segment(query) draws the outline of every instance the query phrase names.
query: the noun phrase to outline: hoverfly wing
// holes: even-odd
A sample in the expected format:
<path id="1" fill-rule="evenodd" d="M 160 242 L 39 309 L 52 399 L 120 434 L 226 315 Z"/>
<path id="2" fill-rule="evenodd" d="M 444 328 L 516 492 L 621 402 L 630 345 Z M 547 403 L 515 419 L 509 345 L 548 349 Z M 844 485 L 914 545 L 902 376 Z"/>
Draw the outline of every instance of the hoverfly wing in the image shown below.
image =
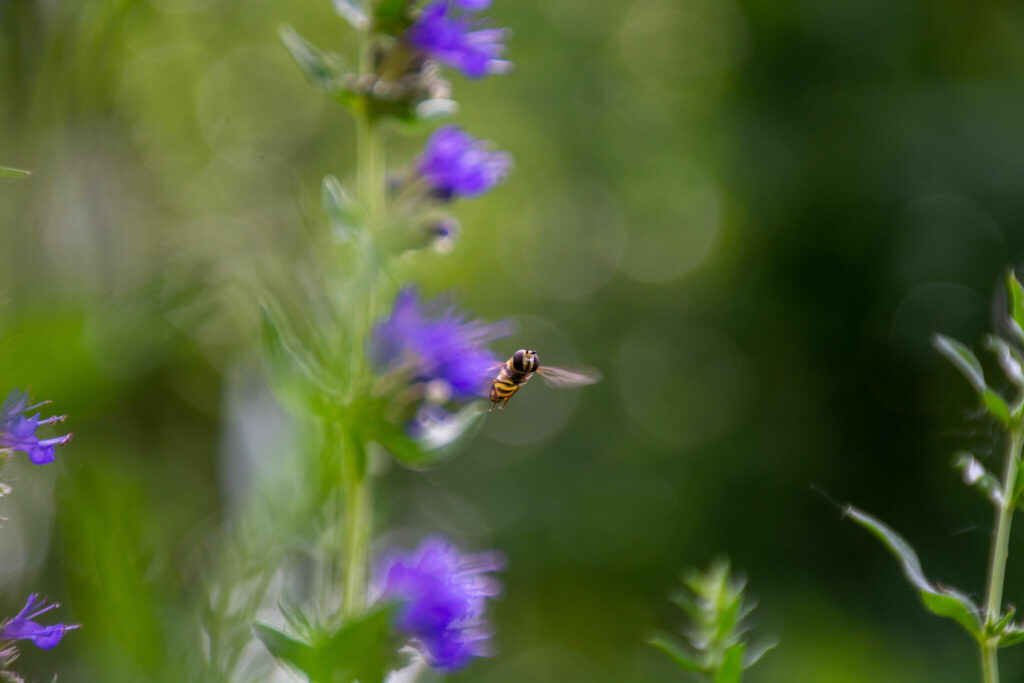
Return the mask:
<path id="1" fill-rule="evenodd" d="M 564 368 L 549 366 L 543 366 L 535 373 L 542 377 L 546 384 L 555 388 L 567 388 L 593 384 L 601 380 L 603 376 L 596 368 L 589 367 L 573 368 Z"/>

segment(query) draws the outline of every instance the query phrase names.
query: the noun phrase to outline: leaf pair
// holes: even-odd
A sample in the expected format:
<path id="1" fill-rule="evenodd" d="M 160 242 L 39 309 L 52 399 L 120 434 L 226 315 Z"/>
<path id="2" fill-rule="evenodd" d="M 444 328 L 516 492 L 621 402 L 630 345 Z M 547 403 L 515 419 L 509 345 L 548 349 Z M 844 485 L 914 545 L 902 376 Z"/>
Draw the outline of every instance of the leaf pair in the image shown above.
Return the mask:
<path id="1" fill-rule="evenodd" d="M 405 641 L 392 627 L 397 605 L 385 603 L 345 623 L 332 633 L 312 634 L 308 642 L 289 635 L 266 624 L 256 623 L 253 628 L 257 636 L 279 661 L 304 673 L 312 683 L 383 683 L 388 673 L 403 667 L 407 662 L 407 657 L 400 651 Z"/>

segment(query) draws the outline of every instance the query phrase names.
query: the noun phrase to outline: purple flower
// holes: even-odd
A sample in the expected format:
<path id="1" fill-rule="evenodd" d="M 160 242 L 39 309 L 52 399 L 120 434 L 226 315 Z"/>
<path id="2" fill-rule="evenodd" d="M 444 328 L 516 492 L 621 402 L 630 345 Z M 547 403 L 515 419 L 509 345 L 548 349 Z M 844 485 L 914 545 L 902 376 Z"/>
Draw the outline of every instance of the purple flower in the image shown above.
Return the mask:
<path id="1" fill-rule="evenodd" d="M 455 125 L 448 125 L 438 129 L 428 138 L 424 151 L 417 161 L 418 172 L 431 186 L 434 192 L 443 199 L 459 196 L 473 197 L 485 193 L 504 179 L 511 164 L 511 157 L 506 153 L 489 150 L 487 141 L 477 140 Z"/>
<path id="2" fill-rule="evenodd" d="M 489 74 L 506 73 L 511 69 L 511 62 L 499 58 L 504 51 L 502 42 L 506 36 L 506 31 L 501 29 L 480 29 L 480 22 L 454 12 L 452 0 L 435 0 L 423 8 L 405 36 L 409 44 L 442 63 L 457 69 L 467 76 L 473 78 L 480 78 Z M 467 10 L 485 9 L 490 0 L 457 0 L 456 4 Z"/>
<path id="3" fill-rule="evenodd" d="M 492 552 L 464 555 L 445 540 L 437 537 L 424 540 L 414 553 L 389 557 L 378 567 L 383 600 L 393 600 L 401 603 L 396 619 L 396 628 L 414 639 L 432 667 L 448 670 L 462 669 L 473 657 L 487 655 L 485 640 L 490 636 L 484 628 L 483 615 L 487 598 L 501 594 L 501 585 L 485 573 L 500 569 L 505 562 L 500 553 Z"/>
<path id="4" fill-rule="evenodd" d="M 70 433 L 62 436 L 44 440 L 39 440 L 35 433 L 39 426 L 63 421 L 66 416 L 55 416 L 41 420 L 39 414 L 28 416 L 22 414 L 50 403 L 46 401 L 30 406 L 28 393 L 15 389 L 10 392 L 0 407 L 0 450 L 4 449 L 19 450 L 27 454 L 32 463 L 39 465 L 49 463 L 55 459 L 54 446 L 66 444 L 72 437 Z"/>
<path id="5" fill-rule="evenodd" d="M 43 626 L 32 620 L 38 616 L 60 606 L 56 603 L 47 605 L 45 600 L 33 593 L 29 597 L 23 609 L 12 619 L 5 623 L 0 631 L 0 639 L 11 640 L 31 640 L 38 648 L 46 650 L 54 648 L 58 644 L 65 632 L 79 628 L 80 624 L 68 625 L 60 623 L 49 626 Z"/>
<path id="6" fill-rule="evenodd" d="M 425 382 L 428 395 L 438 404 L 445 403 L 448 398 L 476 398 L 482 396 L 489 380 L 493 377 L 498 359 L 486 346 L 487 342 L 506 335 L 511 331 L 508 323 L 487 324 L 473 320 L 467 320 L 465 315 L 453 309 L 437 312 L 440 307 L 436 301 L 423 305 L 414 289 L 405 287 L 396 296 L 390 316 L 376 325 L 372 335 L 371 355 L 376 365 L 383 370 L 402 370 L 410 373 L 413 382 Z"/>

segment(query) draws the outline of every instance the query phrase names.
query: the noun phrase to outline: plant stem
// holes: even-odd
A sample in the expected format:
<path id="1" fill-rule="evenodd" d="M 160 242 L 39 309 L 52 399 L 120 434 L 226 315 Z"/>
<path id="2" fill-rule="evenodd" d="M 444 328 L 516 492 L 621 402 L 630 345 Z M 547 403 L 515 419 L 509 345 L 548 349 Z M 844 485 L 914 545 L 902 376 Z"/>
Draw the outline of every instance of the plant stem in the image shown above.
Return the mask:
<path id="1" fill-rule="evenodd" d="M 364 445 L 349 432 L 345 440 L 342 464 L 345 490 L 344 503 L 344 536 L 343 540 L 344 572 L 341 615 L 345 618 L 359 614 L 365 607 L 366 602 L 370 533 L 372 524 L 370 488 L 366 469 L 366 454 Z"/>
<path id="2" fill-rule="evenodd" d="M 383 226 L 386 200 L 385 159 L 382 132 L 370 115 L 369 102 L 365 101 L 355 110 L 356 128 L 356 193 L 367 214 L 366 232 L 362 245 L 362 273 L 356 282 L 358 303 L 351 309 L 354 324 L 351 329 L 353 335 L 346 402 L 350 408 L 365 388 L 369 370 L 367 365 L 365 344 L 371 329 L 375 313 L 375 291 L 379 273 L 373 236 Z M 367 586 L 372 520 L 372 498 L 368 473 L 366 445 L 354 427 L 353 420 L 342 425 L 343 437 L 342 470 L 344 485 L 343 534 L 343 554 L 344 566 L 341 617 L 349 618 L 364 611 L 367 600 Z M 367 74 L 371 69 L 367 43 L 365 38 L 361 48 L 360 73 Z"/>
<path id="3" fill-rule="evenodd" d="M 1020 429 L 1013 429 L 1007 451 L 1004 469 L 1002 498 L 996 512 L 994 541 L 990 553 L 986 605 L 986 627 L 993 625 L 999 620 L 1001 613 L 1004 582 L 1012 517 L 1016 502 L 1015 494 L 1021 448 L 1024 432 Z M 986 633 L 981 644 L 983 679 L 985 683 L 998 683 L 997 643 Z"/>
<path id="4" fill-rule="evenodd" d="M 989 643 L 984 641 L 981 646 L 982 672 L 983 683 L 998 683 L 999 679 L 997 657 L 997 648 Z"/>

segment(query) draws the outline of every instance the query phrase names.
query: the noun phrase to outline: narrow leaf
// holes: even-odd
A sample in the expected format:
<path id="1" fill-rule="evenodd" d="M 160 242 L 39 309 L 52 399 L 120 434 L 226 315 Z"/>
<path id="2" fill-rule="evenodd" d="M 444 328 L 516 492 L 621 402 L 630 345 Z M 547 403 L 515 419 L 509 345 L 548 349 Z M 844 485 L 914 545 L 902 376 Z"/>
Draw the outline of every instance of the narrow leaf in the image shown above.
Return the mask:
<path id="1" fill-rule="evenodd" d="M 336 239 L 341 242 L 351 241 L 357 230 L 361 229 L 366 223 L 364 212 L 360 208 L 353 197 L 349 194 L 339 180 L 334 175 L 328 175 L 323 178 L 322 185 L 321 199 L 324 209 L 328 216 Z"/>
<path id="2" fill-rule="evenodd" d="M 983 402 L 989 413 L 1008 426 L 1012 423 L 1009 409 L 1004 399 L 991 389 L 986 388 L 983 392 L 982 396 Z"/>
<path id="3" fill-rule="evenodd" d="M 751 667 L 755 664 L 768 652 L 776 647 L 779 643 L 772 641 L 760 643 L 752 649 L 749 649 L 745 652 L 743 664 L 744 669 Z"/>
<path id="4" fill-rule="evenodd" d="M 1007 290 L 1009 298 L 1011 320 L 1015 323 L 1015 332 L 1021 333 L 1019 341 L 1024 342 L 1024 323 L 1024 289 L 1019 281 L 1016 277 L 1014 271 L 1010 270 L 1007 274 Z"/>
<path id="5" fill-rule="evenodd" d="M 991 626 L 991 632 L 1000 633 L 1005 631 L 1015 615 L 1015 608 L 1011 607 L 994 625 Z"/>
<path id="6" fill-rule="evenodd" d="M 706 670 L 704 666 L 700 663 L 698 655 L 684 648 L 668 635 L 662 634 L 658 634 L 646 641 L 651 645 L 667 654 L 675 663 L 677 667 L 684 671 L 693 672 L 702 672 Z"/>
<path id="7" fill-rule="evenodd" d="M 1010 381 L 1018 387 L 1024 387 L 1024 362 L 1016 350 L 999 337 L 989 335 L 985 338 L 985 346 L 994 353 L 1000 366 Z"/>
<path id="8" fill-rule="evenodd" d="M 458 112 L 458 103 L 454 100 L 442 98 L 430 98 L 418 104 L 415 110 L 416 118 L 416 122 L 422 124 L 432 123 L 454 115 Z"/>
<path id="9" fill-rule="evenodd" d="M 25 178 L 31 175 L 31 171 L 10 167 L 0 167 L 0 178 L 18 179 Z"/>
<path id="10" fill-rule="evenodd" d="M 378 443 L 390 452 L 393 457 L 408 467 L 419 469 L 436 466 L 455 454 L 463 444 L 475 434 L 483 424 L 483 417 L 486 413 L 479 401 L 467 405 L 454 414 L 450 415 L 442 421 L 422 423 L 417 426 L 421 432 L 417 437 L 410 436 L 405 427 L 383 420 L 379 420 L 367 425 L 367 438 Z"/>
<path id="11" fill-rule="evenodd" d="M 983 394 L 986 388 L 982 367 L 976 357 L 966 346 L 955 340 L 937 333 L 933 338 L 933 346 L 944 356 L 963 374 L 978 393 Z"/>
<path id="12" fill-rule="evenodd" d="M 740 683 L 743 668 L 743 656 L 745 648 L 745 643 L 739 642 L 729 647 L 726 651 L 725 657 L 721 666 L 717 674 L 714 679 L 714 683 Z"/>
<path id="13" fill-rule="evenodd" d="M 900 563 L 905 577 L 917 590 L 922 601 L 927 609 L 935 614 L 953 619 L 976 638 L 980 637 L 982 629 L 979 617 L 979 608 L 965 595 L 952 589 L 935 587 L 924 575 L 918 557 L 913 549 L 899 534 L 879 520 L 852 506 L 846 506 L 845 516 L 849 517 L 875 535 L 890 551 Z"/>
<path id="14" fill-rule="evenodd" d="M 337 14 L 348 21 L 354 28 L 360 31 L 365 31 L 369 29 L 370 25 L 369 18 L 362 8 L 361 4 L 353 0 L 332 0 L 334 8 Z"/>
<path id="15" fill-rule="evenodd" d="M 282 25 L 279 29 L 280 38 L 296 63 L 305 76 L 313 85 L 332 94 L 337 94 L 341 89 L 339 81 L 340 77 L 345 71 L 344 65 L 340 58 L 336 55 L 323 52 L 308 42 L 290 26 Z"/>
<path id="16" fill-rule="evenodd" d="M 316 401 L 334 392 L 319 379 L 323 374 L 318 365 L 307 355 L 298 349 L 298 345 L 285 334 L 283 322 L 265 306 L 262 310 L 261 334 L 267 370 L 270 380 L 271 388 L 283 405 L 302 414 L 307 413 L 314 405 Z"/>
<path id="17" fill-rule="evenodd" d="M 1017 625 L 1011 625 L 1002 635 L 999 640 L 999 647 L 1007 647 L 1024 642 L 1024 629 Z"/>
<path id="18" fill-rule="evenodd" d="M 256 623 L 253 627 L 255 634 L 264 644 L 275 658 L 306 673 L 311 678 L 315 672 L 313 666 L 313 651 L 310 646 L 289 636 L 266 624 Z"/>
<path id="19" fill-rule="evenodd" d="M 960 471 L 964 482 L 968 485 L 982 492 L 994 505 L 1000 506 L 1004 503 L 1000 483 L 996 477 L 989 473 L 980 462 L 969 453 L 961 452 L 958 456 L 954 466 Z"/>

